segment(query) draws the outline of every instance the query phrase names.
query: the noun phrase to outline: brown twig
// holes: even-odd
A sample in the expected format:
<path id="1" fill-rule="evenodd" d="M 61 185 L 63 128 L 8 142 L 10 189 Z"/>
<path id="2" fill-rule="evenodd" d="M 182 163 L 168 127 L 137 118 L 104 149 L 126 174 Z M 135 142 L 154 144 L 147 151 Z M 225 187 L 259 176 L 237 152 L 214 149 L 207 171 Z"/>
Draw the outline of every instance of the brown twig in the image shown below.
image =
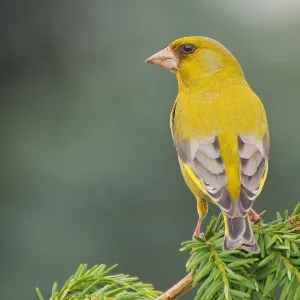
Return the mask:
<path id="1" fill-rule="evenodd" d="M 157 299 L 159 300 L 173 300 L 177 299 L 188 291 L 192 288 L 193 280 L 193 279 L 190 272 L 189 274 L 176 284 L 168 290 L 162 295 Z"/>

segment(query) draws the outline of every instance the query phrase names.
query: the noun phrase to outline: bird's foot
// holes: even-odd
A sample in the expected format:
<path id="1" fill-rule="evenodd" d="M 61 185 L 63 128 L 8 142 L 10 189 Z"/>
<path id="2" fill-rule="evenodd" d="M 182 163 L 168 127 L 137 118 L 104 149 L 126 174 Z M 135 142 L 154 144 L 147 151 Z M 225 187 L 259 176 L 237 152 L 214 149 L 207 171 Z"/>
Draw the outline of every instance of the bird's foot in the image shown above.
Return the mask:
<path id="1" fill-rule="evenodd" d="M 254 210 L 251 208 L 249 212 L 250 220 L 250 222 L 254 223 L 256 222 L 260 219 L 261 219 L 260 215 Z"/>
<path id="2" fill-rule="evenodd" d="M 194 239 L 196 238 L 194 237 L 199 237 L 204 240 L 206 240 L 205 235 L 204 233 L 196 233 L 198 234 L 194 233 L 193 238 Z"/>

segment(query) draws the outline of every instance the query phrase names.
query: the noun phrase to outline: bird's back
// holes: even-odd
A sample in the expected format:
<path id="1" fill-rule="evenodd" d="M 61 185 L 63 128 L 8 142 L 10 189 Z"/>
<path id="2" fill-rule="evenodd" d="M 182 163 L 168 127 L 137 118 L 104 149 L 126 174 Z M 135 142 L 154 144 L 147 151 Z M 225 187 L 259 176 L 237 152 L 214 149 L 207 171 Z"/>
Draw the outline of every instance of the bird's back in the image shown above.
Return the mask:
<path id="1" fill-rule="evenodd" d="M 239 134 L 244 135 L 250 132 L 258 138 L 263 136 L 268 128 L 266 114 L 262 103 L 258 97 L 251 89 L 245 81 L 237 80 L 227 80 L 207 85 L 203 83 L 197 88 L 189 88 L 179 92 L 177 99 L 175 103 L 173 115 L 172 130 L 183 138 L 199 138 L 207 136 L 210 132 L 215 132 L 219 134 Z"/>

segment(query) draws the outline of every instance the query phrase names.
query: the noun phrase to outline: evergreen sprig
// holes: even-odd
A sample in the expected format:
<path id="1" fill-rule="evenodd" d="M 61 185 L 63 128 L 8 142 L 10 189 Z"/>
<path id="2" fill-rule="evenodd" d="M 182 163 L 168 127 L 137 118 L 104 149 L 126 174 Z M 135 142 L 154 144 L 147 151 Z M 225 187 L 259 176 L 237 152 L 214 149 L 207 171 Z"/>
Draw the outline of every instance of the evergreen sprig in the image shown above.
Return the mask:
<path id="1" fill-rule="evenodd" d="M 286 210 L 282 215 L 277 212 L 277 219 L 271 223 L 263 224 L 260 219 L 254 226 L 255 235 L 261 249 L 261 253 L 257 254 L 247 253 L 242 250 L 236 250 L 225 253 L 222 249 L 224 234 L 223 219 L 221 213 L 217 218 L 213 216 L 205 234 L 205 239 L 199 238 L 192 241 L 184 242 L 182 250 L 186 250 L 191 249 L 191 255 L 186 265 L 187 271 L 191 273 L 194 279 L 193 287 L 199 286 L 195 300 L 202 299 L 254 299 L 256 294 L 260 299 L 274 299 L 274 290 L 280 288 L 280 300 L 300 300 L 300 236 L 299 231 L 300 207 L 299 203 L 290 218 Z"/>
<path id="2" fill-rule="evenodd" d="M 193 283 L 193 287 L 198 288 L 195 300 L 210 300 L 253 299 L 257 297 L 261 299 L 275 299 L 274 291 L 280 295 L 278 300 L 300 300 L 300 202 L 289 218 L 287 210 L 282 215 L 277 212 L 277 219 L 265 225 L 260 219 L 254 226 L 254 233 L 261 249 L 259 254 L 248 253 L 242 250 L 236 250 L 225 252 L 221 249 L 224 237 L 224 227 L 222 215 L 212 217 L 205 233 L 205 239 L 198 237 L 194 240 L 182 243 L 182 250 L 191 250 L 191 254 L 186 266 L 188 276 L 191 280 L 181 281 L 183 285 Z M 88 270 L 86 265 L 80 265 L 76 273 L 67 280 L 60 290 L 55 282 L 54 283 L 50 300 L 130 300 L 156 299 L 162 293 L 153 289 L 152 285 L 139 282 L 137 277 L 130 277 L 126 275 L 109 275 L 116 267 L 116 265 L 108 268 L 104 265 L 97 265 Z M 191 286 L 185 289 L 181 286 L 178 290 L 178 284 L 171 289 L 175 296 L 164 298 L 165 294 L 159 299 L 178 299 L 182 290 L 187 291 Z M 45 300 L 38 288 L 37 293 L 40 300 Z"/>
<path id="3" fill-rule="evenodd" d="M 155 299 L 162 293 L 158 291 L 155 291 L 152 285 L 139 282 L 137 277 L 132 277 L 123 274 L 115 275 L 107 275 L 117 267 L 117 264 L 107 269 L 105 265 L 96 265 L 90 269 L 88 269 L 86 264 L 80 265 L 75 274 L 70 277 L 65 283 L 59 291 L 58 284 L 54 282 L 50 300 L 130 300 L 142 300 L 146 299 L 148 300 Z M 39 289 L 36 289 L 39 300 L 44 300 L 44 299 Z"/>

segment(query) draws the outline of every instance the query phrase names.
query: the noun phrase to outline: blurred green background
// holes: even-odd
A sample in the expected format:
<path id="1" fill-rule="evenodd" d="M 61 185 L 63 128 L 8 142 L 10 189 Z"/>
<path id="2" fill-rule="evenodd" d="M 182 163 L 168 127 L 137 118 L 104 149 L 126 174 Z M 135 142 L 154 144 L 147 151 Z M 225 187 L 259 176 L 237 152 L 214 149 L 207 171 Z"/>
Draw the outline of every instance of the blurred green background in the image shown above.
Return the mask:
<path id="1" fill-rule="evenodd" d="M 173 40 L 184 35 L 206 35 L 221 41 L 236 55 L 243 67 L 248 81 L 264 102 L 267 111 L 271 133 L 271 157 L 269 178 L 262 194 L 254 205 L 257 211 L 267 210 L 264 220 L 272 220 L 276 211 L 292 210 L 298 201 L 297 191 L 300 166 L 299 116 L 300 20 L 300 4 L 298 0 L 248 1 L 231 0 L 225 1 L 131 1 L 28 0 L 24 1 L 4 1 L 0 3 L 1 145 L 2 156 L 1 179 L 1 238 L 0 299 L 36 299 L 35 290 L 36 285 L 48 296 L 54 281 L 61 283 L 81 264 L 120 263 L 119 271 L 139 276 L 143 281 L 152 282 L 157 289 L 165 290 L 185 274 L 184 266 L 188 254 L 178 252 L 181 242 L 190 239 L 197 220 L 196 203 L 181 177 L 169 130 L 169 114 L 177 92 L 176 80 L 172 74 L 162 69 L 144 64 L 145 58 L 167 45 Z M 218 211 L 214 207 L 208 216 Z M 191 293 L 183 299 L 192 299 Z"/>

